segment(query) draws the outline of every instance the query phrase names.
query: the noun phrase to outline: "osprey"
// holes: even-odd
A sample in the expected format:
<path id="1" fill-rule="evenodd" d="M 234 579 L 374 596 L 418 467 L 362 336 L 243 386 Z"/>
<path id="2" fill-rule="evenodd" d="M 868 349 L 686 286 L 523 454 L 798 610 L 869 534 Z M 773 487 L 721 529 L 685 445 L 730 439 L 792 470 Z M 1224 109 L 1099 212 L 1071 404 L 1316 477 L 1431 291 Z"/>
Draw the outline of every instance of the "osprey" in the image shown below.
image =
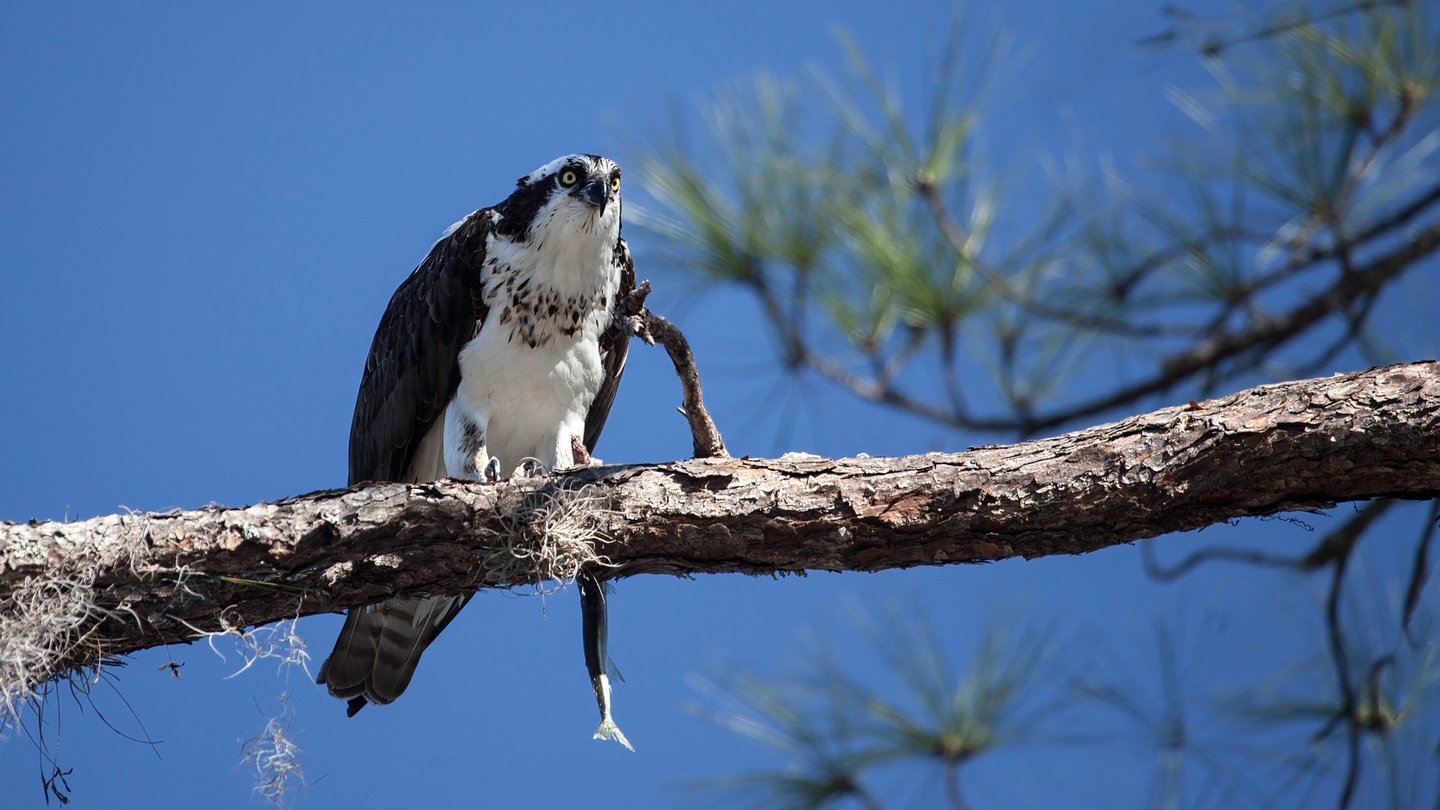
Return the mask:
<path id="1" fill-rule="evenodd" d="M 365 481 L 423 482 L 450 476 L 494 481 L 505 471 L 538 463 L 548 470 L 588 463 L 611 407 L 626 360 L 629 334 L 617 304 L 635 288 L 635 274 L 628 246 L 621 236 L 621 170 L 612 160 L 594 155 L 570 155 L 556 159 L 518 180 L 514 191 L 500 204 L 476 211 L 447 229 L 392 297 L 380 321 L 366 361 L 354 411 L 349 444 L 349 484 Z M 349 700 L 348 716 L 368 703 L 389 704 L 405 690 L 425 649 L 472 597 L 468 596 L 401 597 L 349 611 L 343 629 L 318 678 L 334 696 Z M 605 676 L 605 590 L 593 577 L 580 576 L 586 658 L 603 720 L 595 736 L 627 743 L 609 717 L 609 682 Z"/>

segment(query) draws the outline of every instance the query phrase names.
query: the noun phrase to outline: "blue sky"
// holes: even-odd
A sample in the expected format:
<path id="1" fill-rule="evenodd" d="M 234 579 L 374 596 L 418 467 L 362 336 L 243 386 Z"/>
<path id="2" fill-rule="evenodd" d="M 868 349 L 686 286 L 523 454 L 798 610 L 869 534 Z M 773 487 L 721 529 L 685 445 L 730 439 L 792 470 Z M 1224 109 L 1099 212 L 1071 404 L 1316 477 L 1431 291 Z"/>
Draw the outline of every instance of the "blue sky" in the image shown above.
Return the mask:
<path id="1" fill-rule="evenodd" d="M 502 200 L 517 177 L 565 152 L 598 152 L 631 162 L 667 125 L 669 110 L 762 70 L 784 77 L 844 65 L 830 28 L 841 25 L 908 87 L 923 84 L 921 54 L 950 16 L 943 3 L 764 3 L 215 5 L 7 3 L 0 21 L 0 383 L 0 519 L 85 517 L 117 511 L 248 503 L 344 484 L 348 424 L 362 359 L 385 301 L 444 227 L 473 209 Z M 1071 661 L 1114 647 L 1108 662 L 1145 694 L 1154 689 L 1151 615 L 1178 615 L 1191 673 L 1208 689 L 1265 665 L 1297 637 L 1316 632 L 1312 590 L 1260 592 L 1223 570 L 1164 587 L 1146 580 L 1130 547 L 1077 558 L 859 575 L 626 579 L 611 602 L 611 652 L 628 679 L 616 689 L 616 716 L 638 753 L 589 740 L 597 717 L 581 658 L 577 597 L 482 593 L 436 644 L 402 701 L 352 718 L 303 676 L 263 662 L 241 676 L 202 645 L 139 653 L 95 699 L 106 719 L 128 734 L 164 741 L 144 746 L 112 733 L 90 707 L 63 700 L 58 751 L 78 807 L 257 807 L 239 749 L 288 690 L 308 779 L 300 806 L 487 806 L 539 801 L 602 806 L 688 806 L 685 780 L 770 764 L 770 755 L 696 715 L 695 676 L 740 664 L 773 674 L 791 666 L 806 634 L 822 632 L 860 676 L 885 677 L 844 616 L 852 608 L 908 598 L 933 616 L 949 658 L 963 664 L 990 618 L 1024 627 L 1054 626 L 1055 656 Z M 1162 27 L 1158 2 L 1010 3 L 998 15 L 1026 53 L 984 121 L 992 153 L 1023 175 L 1014 193 L 1045 201 L 1034 166 L 1081 143 L 1123 159 L 1185 130 L 1163 89 L 1201 75 L 1191 61 L 1136 48 L 1136 40 Z M 649 258 L 645 234 L 627 229 L 640 276 L 655 282 L 651 307 L 680 321 L 695 345 L 714 414 L 734 453 L 764 456 L 798 448 L 828 455 L 958 449 L 993 437 L 958 435 L 858 405 L 819 385 L 777 387 L 755 360 L 767 356 L 757 318 L 732 293 L 695 294 L 693 282 Z M 1144 802 L 1155 757 L 1140 743 L 1056 754 L 1032 749 L 982 762 L 968 779 L 989 806 L 1131 806 Z M 598 455 L 612 463 L 685 457 L 690 446 L 668 360 L 637 344 Z M 41 806 L 39 755 L 22 736 L 0 743 L 0 779 L 10 807 Z M 299 622 L 318 665 L 341 621 L 329 615 Z M 1271 523 L 1246 529 L 1277 548 L 1303 547 L 1310 535 Z M 626 201 L 644 204 L 644 188 L 629 184 Z M 1260 611 L 1282 620 L 1262 625 L 1243 619 Z M 184 661 L 180 680 L 164 668 Z"/>

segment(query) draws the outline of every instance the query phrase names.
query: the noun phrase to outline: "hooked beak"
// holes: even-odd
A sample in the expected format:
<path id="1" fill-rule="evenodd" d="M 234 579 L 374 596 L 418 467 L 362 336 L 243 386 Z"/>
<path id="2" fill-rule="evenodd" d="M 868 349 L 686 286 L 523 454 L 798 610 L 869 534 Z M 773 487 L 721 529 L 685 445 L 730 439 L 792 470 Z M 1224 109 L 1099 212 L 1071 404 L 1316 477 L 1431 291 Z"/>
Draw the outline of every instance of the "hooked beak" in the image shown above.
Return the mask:
<path id="1" fill-rule="evenodd" d="M 610 183 L 608 179 L 603 177 L 595 177 L 584 187 L 580 196 L 587 202 L 599 208 L 600 213 L 603 214 L 611 198 Z"/>

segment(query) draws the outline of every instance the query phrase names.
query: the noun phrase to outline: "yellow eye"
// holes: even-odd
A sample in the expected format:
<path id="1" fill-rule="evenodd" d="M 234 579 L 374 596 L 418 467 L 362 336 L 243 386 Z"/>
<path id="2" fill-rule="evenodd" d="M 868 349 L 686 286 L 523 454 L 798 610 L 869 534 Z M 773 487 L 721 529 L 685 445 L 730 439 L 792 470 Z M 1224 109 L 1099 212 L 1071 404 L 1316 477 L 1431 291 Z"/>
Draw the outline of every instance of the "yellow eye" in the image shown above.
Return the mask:
<path id="1" fill-rule="evenodd" d="M 616 176 L 611 179 L 611 188 L 612 192 L 617 193 L 619 192 L 621 185 L 621 181 L 619 176 Z"/>
<path id="2" fill-rule="evenodd" d="M 567 170 L 562 173 L 560 179 L 563 186 L 573 186 L 578 180 L 578 174 L 573 170 Z"/>

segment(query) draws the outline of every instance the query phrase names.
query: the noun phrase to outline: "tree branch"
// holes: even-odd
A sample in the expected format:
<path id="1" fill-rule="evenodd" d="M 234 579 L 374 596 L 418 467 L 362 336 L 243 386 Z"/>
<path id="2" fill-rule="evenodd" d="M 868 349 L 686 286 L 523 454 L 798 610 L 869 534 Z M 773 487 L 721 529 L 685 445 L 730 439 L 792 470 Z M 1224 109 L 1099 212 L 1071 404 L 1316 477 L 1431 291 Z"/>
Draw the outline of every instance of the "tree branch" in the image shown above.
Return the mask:
<path id="1" fill-rule="evenodd" d="M 1336 259 L 1404 224 L 1440 200 L 1440 186 L 1432 188 L 1385 218 L 1337 244 L 1311 246 L 1280 267 L 1241 285 L 1208 325 L 1191 329 L 1129 324 L 1022 297 L 1003 277 L 966 249 L 966 237 L 951 218 L 935 185 L 921 182 L 916 191 L 926 200 L 945 239 L 1000 295 L 1035 316 L 1090 331 L 1135 337 L 1190 333 L 1208 336 L 1159 360 L 1157 367 L 1146 377 L 1087 400 L 1059 407 L 1038 415 L 1017 406 L 1018 414 L 979 415 L 953 403 L 948 407 L 916 397 L 896 385 L 891 377 L 879 374 L 866 377 L 825 356 L 801 347 L 797 356 L 824 377 L 864 399 L 896 407 L 936 422 L 958 428 L 994 432 L 1016 432 L 1025 437 L 1135 403 L 1147 396 L 1164 393 L 1207 371 L 1222 378 L 1234 378 L 1234 373 L 1218 375 L 1220 364 L 1249 353 L 1271 349 L 1292 340 L 1336 313 L 1348 313 L 1349 329 L 1299 374 L 1315 367 L 1359 337 L 1370 308 L 1390 283 L 1440 247 L 1440 223 L 1416 227 L 1408 240 L 1362 267 L 1345 267 L 1329 287 L 1285 312 L 1255 317 L 1252 323 L 1235 330 L 1223 326 L 1239 307 L 1252 302 L 1257 293 L 1323 261 Z M 1205 235 L 1205 239 L 1234 239 L 1246 234 L 1221 230 Z M 1358 300 L 1361 310 L 1351 309 Z"/>
<path id="2" fill-rule="evenodd" d="M 729 454 L 718 429 L 704 405 L 698 369 L 690 346 L 680 329 L 668 320 L 644 308 L 643 304 L 650 291 L 650 284 L 648 280 L 637 287 L 624 304 L 627 314 L 634 319 L 632 331 L 650 345 L 660 344 L 667 351 L 681 384 L 683 405 L 679 410 L 686 418 L 691 430 L 693 454 L 695 458 L 728 458 Z"/>
<path id="3" fill-rule="evenodd" d="M 526 584 L 538 578 L 534 568 L 514 564 L 516 547 L 598 536 L 612 575 L 856 571 L 1078 553 L 1237 518 L 1380 497 L 1440 497 L 1440 362 L 1422 362 L 1315 380 L 1268 385 L 1043 440 L 897 458 L 805 459 L 700 459 L 664 464 L 604 467 L 496 484 L 447 480 L 424 484 L 370 484 L 249 506 L 99 517 L 83 521 L 0 524 L 0 641 L 36 583 L 70 583 L 92 595 L 89 623 L 76 643 L 50 664 L 46 676 L 111 655 L 194 638 L 197 630 L 229 629 L 366 604 L 400 593 L 416 594 Z"/>
<path id="4" fill-rule="evenodd" d="M 1246 351 L 1275 346 L 1295 336 L 1361 295 L 1376 295 L 1386 283 L 1412 267 L 1415 262 L 1440 248 L 1440 223 L 1416 233 L 1410 241 L 1353 273 L 1343 275 L 1329 288 L 1282 314 L 1264 319 L 1240 331 L 1219 332 L 1206 341 L 1163 360 L 1160 368 L 1153 376 L 1088 401 L 1062 408 L 1052 414 L 1023 421 L 1022 427 L 1025 433 L 1052 428 L 1074 419 L 1090 416 L 1172 388 L 1191 375 Z"/>

